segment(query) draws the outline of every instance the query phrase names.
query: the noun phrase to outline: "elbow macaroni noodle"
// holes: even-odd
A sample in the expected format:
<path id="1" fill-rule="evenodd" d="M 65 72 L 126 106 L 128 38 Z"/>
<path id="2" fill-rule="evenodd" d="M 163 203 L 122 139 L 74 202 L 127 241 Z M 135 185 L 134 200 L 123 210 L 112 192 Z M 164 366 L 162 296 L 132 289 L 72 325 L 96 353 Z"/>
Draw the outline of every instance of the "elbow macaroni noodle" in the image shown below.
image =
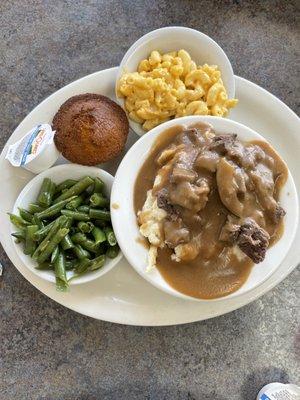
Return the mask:
<path id="1" fill-rule="evenodd" d="M 161 54 L 157 51 L 152 51 L 148 59 L 142 60 L 139 64 L 137 72 L 123 74 L 118 82 L 117 95 L 125 98 L 125 108 L 128 112 L 129 118 L 138 123 L 142 124 L 143 128 L 147 131 L 170 119 L 190 115 L 210 115 L 222 117 L 226 116 L 231 108 L 237 104 L 238 99 L 229 99 L 222 81 L 220 71 L 216 65 L 209 65 L 197 66 L 186 50 L 178 50 L 180 51 Z"/>

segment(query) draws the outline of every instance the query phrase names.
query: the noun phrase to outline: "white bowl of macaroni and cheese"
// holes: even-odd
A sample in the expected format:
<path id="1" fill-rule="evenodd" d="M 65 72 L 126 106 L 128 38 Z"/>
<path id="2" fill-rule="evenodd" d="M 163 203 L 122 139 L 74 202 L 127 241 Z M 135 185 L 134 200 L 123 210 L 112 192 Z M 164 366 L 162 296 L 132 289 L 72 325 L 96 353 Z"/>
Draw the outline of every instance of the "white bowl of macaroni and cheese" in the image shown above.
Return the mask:
<path id="1" fill-rule="evenodd" d="M 198 31 L 183 27 L 167 27 L 152 31 L 142 37 L 132 45 L 126 53 L 120 65 L 116 82 L 116 92 L 117 100 L 126 112 L 129 119 L 130 127 L 140 136 L 158 125 L 172 119 L 192 115 L 208 115 L 226 117 L 231 109 L 236 105 L 234 75 L 230 61 L 222 49 L 213 39 Z"/>

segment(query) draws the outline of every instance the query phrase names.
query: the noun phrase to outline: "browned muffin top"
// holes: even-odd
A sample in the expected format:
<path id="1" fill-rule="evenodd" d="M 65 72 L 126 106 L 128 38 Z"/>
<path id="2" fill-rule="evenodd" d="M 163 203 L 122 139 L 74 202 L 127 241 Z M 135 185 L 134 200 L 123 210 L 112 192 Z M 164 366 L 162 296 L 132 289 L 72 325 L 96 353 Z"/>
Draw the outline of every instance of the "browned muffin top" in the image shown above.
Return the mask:
<path id="1" fill-rule="evenodd" d="M 53 128 L 56 132 L 54 140 L 58 150 L 62 152 L 63 156 L 72 162 L 87 165 L 94 165 L 105 162 L 119 155 L 124 148 L 128 134 L 129 128 L 128 121 L 125 113 L 119 105 L 107 97 L 96 94 L 83 94 L 71 97 L 63 104 L 55 115 L 52 122 Z"/>

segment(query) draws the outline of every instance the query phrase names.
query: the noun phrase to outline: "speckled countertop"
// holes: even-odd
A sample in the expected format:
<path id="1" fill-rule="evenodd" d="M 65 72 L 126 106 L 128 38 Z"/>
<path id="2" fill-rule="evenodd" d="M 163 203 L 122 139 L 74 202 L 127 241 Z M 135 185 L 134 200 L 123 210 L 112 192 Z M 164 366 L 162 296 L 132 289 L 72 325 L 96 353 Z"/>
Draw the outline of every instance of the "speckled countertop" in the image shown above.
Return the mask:
<path id="1" fill-rule="evenodd" d="M 53 302 L 30 285 L 11 264 L 1 247 L 0 258 L 4 266 L 4 273 L 0 283 L 0 400 L 13 399 L 101 400 L 112 399 L 146 399 L 253 400 L 263 384 L 272 381 L 300 381 L 299 346 L 299 268 L 273 290 L 248 306 L 224 316 L 212 320 L 181 326 L 158 328 L 129 327 L 93 320 L 75 313 Z M 183 25 L 198 29 L 212 36 L 224 49 L 231 60 L 235 73 L 259 84 L 277 96 L 299 114 L 299 9 L 296 1 L 222 1 L 154 0 L 148 1 L 52 0 L 0 0 L 0 94 L 1 98 L 0 141 L 1 149 L 17 125 L 31 109 L 47 96 L 67 83 L 98 70 L 117 65 L 130 44 L 146 32 L 167 25 Z"/>

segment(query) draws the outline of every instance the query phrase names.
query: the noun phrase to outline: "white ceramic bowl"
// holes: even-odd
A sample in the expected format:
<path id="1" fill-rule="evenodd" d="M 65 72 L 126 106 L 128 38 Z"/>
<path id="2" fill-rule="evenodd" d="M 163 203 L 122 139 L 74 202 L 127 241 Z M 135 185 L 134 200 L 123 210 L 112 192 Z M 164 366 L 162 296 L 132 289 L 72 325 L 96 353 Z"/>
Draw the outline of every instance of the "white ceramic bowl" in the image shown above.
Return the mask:
<path id="1" fill-rule="evenodd" d="M 138 40 L 128 49 L 121 62 L 117 76 L 116 85 L 123 72 L 132 72 L 137 71 L 138 64 L 142 60 L 149 57 L 150 53 L 154 50 L 158 50 L 164 52 L 177 51 L 181 49 L 188 51 L 192 59 L 199 65 L 206 63 L 213 65 L 218 65 L 222 75 L 222 79 L 229 98 L 234 98 L 235 94 L 235 85 L 233 69 L 229 60 L 225 53 L 222 49 L 215 41 L 205 34 L 193 29 L 184 27 L 174 27 L 162 28 L 149 32 Z M 129 119 L 130 127 L 140 136 L 146 133 L 141 125 Z M 124 98 L 118 98 L 116 94 L 117 101 L 125 111 Z"/>
<path id="2" fill-rule="evenodd" d="M 111 202 L 119 205 L 118 209 L 111 209 L 113 226 L 119 244 L 125 256 L 137 272 L 149 282 L 158 288 L 172 295 L 187 299 L 193 299 L 199 301 L 222 301 L 222 298 L 211 300 L 199 300 L 183 294 L 175 290 L 167 283 L 156 269 L 146 273 L 147 259 L 147 250 L 137 239 L 141 237 L 138 229 L 133 202 L 133 193 L 135 181 L 139 170 L 144 162 L 153 143 L 159 134 L 168 128 L 177 125 L 187 126 L 200 121 L 211 123 L 217 133 L 237 133 L 239 138 L 243 140 L 266 140 L 250 128 L 231 120 L 209 116 L 189 116 L 166 122 L 150 131 L 134 144 L 122 160 L 115 177 L 111 195 Z M 282 189 L 280 199 L 281 204 L 286 211 L 284 232 L 282 238 L 268 250 L 264 261 L 254 266 L 245 284 L 237 291 L 225 297 L 238 297 L 252 290 L 264 282 L 277 269 L 289 250 L 294 238 L 298 222 L 298 212 L 299 208 L 297 194 L 293 179 L 289 171 L 288 180 Z"/>
<path id="3" fill-rule="evenodd" d="M 74 164 L 63 164 L 51 168 L 34 177 L 22 190 L 17 199 L 14 206 L 13 213 L 18 215 L 18 207 L 27 209 L 29 203 L 36 201 L 43 179 L 47 177 L 54 181 L 55 183 L 59 183 L 67 179 L 79 179 L 85 176 L 98 177 L 102 179 L 105 184 L 108 196 L 110 195 L 114 177 L 107 172 L 96 167 L 91 167 Z M 98 278 L 106 273 L 114 267 L 119 262 L 122 257 L 122 253 L 120 251 L 119 254 L 115 259 L 107 259 L 104 265 L 101 269 L 87 273 L 70 281 L 70 284 L 79 284 L 91 281 Z M 42 271 L 35 268 L 35 263 L 30 256 L 25 255 L 22 250 L 23 246 L 14 242 L 15 249 L 19 257 L 27 267 L 38 276 L 50 282 L 55 282 L 53 271 Z M 11 227 L 11 232 L 18 230 L 12 224 Z"/>

